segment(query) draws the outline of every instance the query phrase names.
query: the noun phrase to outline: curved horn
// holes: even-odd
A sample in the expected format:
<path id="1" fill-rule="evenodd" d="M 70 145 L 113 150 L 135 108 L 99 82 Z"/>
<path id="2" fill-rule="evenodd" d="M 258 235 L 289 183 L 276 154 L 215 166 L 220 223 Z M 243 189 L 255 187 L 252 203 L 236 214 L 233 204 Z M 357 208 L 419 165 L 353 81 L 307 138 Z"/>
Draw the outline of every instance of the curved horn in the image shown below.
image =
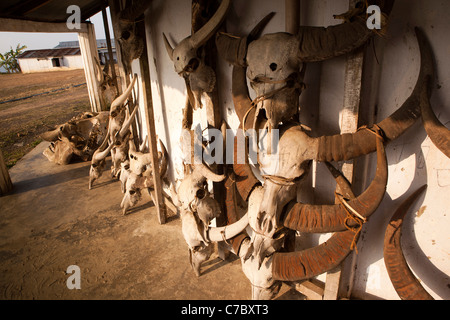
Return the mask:
<path id="1" fill-rule="evenodd" d="M 159 141 L 160 146 L 162 153 L 161 165 L 160 172 L 160 176 L 161 178 L 164 177 L 167 171 L 168 165 L 168 151 L 160 139 Z"/>
<path id="2" fill-rule="evenodd" d="M 60 135 L 60 130 L 58 127 L 57 129 L 50 131 L 44 132 L 46 133 L 41 134 L 41 138 L 45 140 L 50 142 L 58 140 L 58 139 Z"/>
<path id="3" fill-rule="evenodd" d="M 134 85 L 137 79 L 137 75 L 135 73 L 131 82 L 127 89 L 118 97 L 111 103 L 110 112 L 112 112 L 121 107 L 130 96 L 132 92 Z"/>
<path id="4" fill-rule="evenodd" d="M 218 29 L 225 18 L 231 3 L 231 0 L 222 0 L 220 5 L 216 12 L 206 24 L 199 30 L 191 36 L 190 40 L 194 48 L 198 48 L 204 45 Z"/>
<path id="5" fill-rule="evenodd" d="M 420 98 L 420 102 L 422 118 L 425 129 L 429 137 L 436 147 L 448 157 L 450 158 L 450 130 L 445 127 L 438 119 L 434 113 L 431 107 L 430 100 L 430 86 L 424 86 L 421 93 Z M 428 80 L 431 82 L 431 79 Z"/>
<path id="6" fill-rule="evenodd" d="M 387 118 L 377 124 L 382 130 L 388 142 L 397 138 L 415 123 L 420 116 L 420 96 L 422 88 L 427 85 L 427 81 L 428 77 L 433 78 L 435 73 L 434 69 L 433 54 L 429 43 L 423 32 L 418 28 L 415 29 L 420 50 L 421 60 L 420 72 L 414 89 L 411 95 L 400 108 Z M 375 151 L 376 147 L 376 143 L 373 134 L 365 130 L 361 130 L 355 133 L 320 137 L 316 139 L 317 143 L 317 153 L 314 159 L 321 162 L 328 161 L 339 161 L 352 159 Z"/>
<path id="7" fill-rule="evenodd" d="M 100 161 L 106 158 L 108 154 L 111 150 L 114 145 L 113 143 L 112 143 L 108 145 L 108 147 L 104 150 L 99 152 L 100 148 L 94 152 L 91 163 L 95 163 Z M 106 142 L 106 139 L 105 140 Z"/>
<path id="8" fill-rule="evenodd" d="M 301 251 L 296 252 L 282 253 L 278 252 L 273 254 L 273 268 L 272 273 L 274 280 L 291 281 L 297 281 L 311 278 L 333 269 L 343 261 L 351 251 L 351 245 L 354 240 L 355 234 L 350 230 L 343 232 L 337 232 L 326 242 L 318 246 Z"/>
<path id="9" fill-rule="evenodd" d="M 221 182 L 227 177 L 224 175 L 219 175 L 215 173 L 207 166 L 203 163 L 201 164 L 196 164 L 195 166 L 198 171 L 198 174 L 205 178 L 214 182 Z"/>
<path id="10" fill-rule="evenodd" d="M 240 220 L 232 224 L 222 227 L 217 227 L 208 229 L 207 233 L 207 237 L 209 241 L 214 242 L 218 242 L 228 240 L 236 236 L 242 232 L 246 228 L 248 224 L 248 216 L 246 213 Z"/>
<path id="11" fill-rule="evenodd" d="M 169 57 L 173 62 L 173 54 L 174 50 L 170 44 L 165 34 L 163 32 L 163 35 L 165 47 L 167 51 Z"/>
<path id="12" fill-rule="evenodd" d="M 349 201 L 347 205 L 343 204 L 327 205 L 313 205 L 297 203 L 287 214 L 284 220 L 284 226 L 288 228 L 303 232 L 322 233 L 341 231 L 346 230 L 346 225 L 351 227 L 355 225 L 355 220 L 347 221 L 349 215 L 348 211 L 352 209 L 365 219 L 368 217 L 376 210 L 383 199 L 385 193 L 388 175 L 388 171 L 386 155 L 382 139 L 378 137 L 377 142 L 377 167 L 375 176 L 369 187 L 360 196 L 353 200 Z"/>
<path id="13" fill-rule="evenodd" d="M 349 53 L 362 46 L 370 39 L 374 32 L 367 27 L 366 19 L 366 12 L 359 16 L 356 16 L 352 22 L 344 23 L 339 25 L 331 26 L 327 28 L 319 27 L 300 27 L 296 36 L 300 42 L 299 53 L 299 59 L 303 62 L 314 62 L 321 61 Z M 393 5 L 394 0 L 388 0 L 381 4 L 381 11 L 385 14 L 389 14 Z M 372 3 L 378 1 L 368 1 Z"/>
<path id="14" fill-rule="evenodd" d="M 119 135 L 122 139 L 127 134 L 131 124 L 133 121 L 135 116 L 138 109 L 138 107 L 136 106 L 130 116 L 124 123 L 120 131 L 119 130 Z"/>
<path id="15" fill-rule="evenodd" d="M 401 240 L 403 220 L 411 205 L 422 193 L 426 189 L 427 185 L 424 185 L 404 201 L 393 215 L 387 227 L 384 240 L 384 260 L 389 276 L 394 287 L 399 296 L 403 300 L 433 300 L 432 296 L 425 290 L 410 269 L 402 252 L 401 245 Z"/>

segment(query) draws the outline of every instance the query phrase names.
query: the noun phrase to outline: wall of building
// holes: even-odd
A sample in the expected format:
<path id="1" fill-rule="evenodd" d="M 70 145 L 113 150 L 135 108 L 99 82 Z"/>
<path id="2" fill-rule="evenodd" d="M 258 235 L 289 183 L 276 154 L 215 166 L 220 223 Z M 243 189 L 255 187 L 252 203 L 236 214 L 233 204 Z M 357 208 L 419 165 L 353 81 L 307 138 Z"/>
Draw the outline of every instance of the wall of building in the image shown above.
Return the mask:
<path id="1" fill-rule="evenodd" d="M 60 63 L 60 67 L 54 67 L 51 57 L 47 58 L 35 58 L 19 59 L 19 64 L 23 73 L 41 72 L 52 71 L 57 71 L 71 69 L 83 69 L 83 61 L 81 55 L 77 55 L 75 56 L 65 56 L 59 59 Z"/>
<path id="2" fill-rule="evenodd" d="M 353 281 L 353 297 L 370 298 L 399 299 L 387 274 L 383 259 L 383 240 L 386 227 L 390 217 L 401 202 L 421 185 L 428 183 L 428 190 L 411 209 L 405 223 L 403 238 L 403 249 L 409 265 L 429 293 L 437 299 L 449 299 L 450 247 L 447 228 L 450 222 L 446 210 L 450 203 L 450 160 L 438 150 L 428 138 L 419 120 L 408 132 L 387 146 L 387 154 L 389 165 L 389 180 L 385 197 L 380 207 L 365 226 L 358 247 L 358 254 L 353 257 L 357 267 L 351 272 L 347 272 L 346 281 Z M 415 25 L 421 27 L 429 38 L 436 58 L 437 73 L 431 103 L 440 121 L 448 126 L 450 119 L 449 48 L 448 35 L 450 8 L 443 0 L 421 1 L 396 0 L 387 35 L 379 39 L 367 49 L 368 58 L 365 67 L 360 124 L 383 120 L 398 108 L 410 94 L 417 78 L 419 67 L 419 54 L 414 32 Z M 182 113 L 186 100 L 185 81 L 174 72 L 173 65 L 166 52 L 162 36 L 163 31 L 172 44 L 177 43 L 190 34 L 191 26 L 191 0 L 154 0 L 146 16 L 147 36 L 156 132 L 167 148 L 170 155 L 169 178 L 174 182 L 182 178 L 182 154 L 179 143 L 181 132 Z M 309 63 L 305 81 L 308 87 L 300 99 L 302 110 L 300 120 L 311 128 L 314 136 L 338 133 L 343 100 L 346 57 L 340 57 L 320 63 Z M 237 35 L 246 35 L 268 12 L 275 11 L 276 15 L 267 26 L 264 33 L 285 31 L 285 16 L 284 1 L 234 0 L 226 21 L 227 32 Z M 348 7 L 348 0 L 301 0 L 301 25 L 327 26 L 341 22 L 333 19 L 333 14 L 344 13 Z M 317 164 L 310 180 L 314 188 L 306 188 L 299 198 L 308 199 L 317 203 L 331 203 L 334 199 L 334 183 L 321 164 Z M 230 127 L 237 128 L 238 123 L 231 97 L 231 66 L 219 59 L 217 76 L 222 114 Z M 374 175 L 375 170 L 374 155 L 359 158 L 355 179 L 358 191 L 365 189 Z M 329 235 L 303 237 L 303 246 L 308 247 L 324 241 Z M 206 121 L 205 110 L 197 110 L 194 115 L 194 122 L 204 125 Z M 376 81 L 378 72 L 380 81 Z"/>

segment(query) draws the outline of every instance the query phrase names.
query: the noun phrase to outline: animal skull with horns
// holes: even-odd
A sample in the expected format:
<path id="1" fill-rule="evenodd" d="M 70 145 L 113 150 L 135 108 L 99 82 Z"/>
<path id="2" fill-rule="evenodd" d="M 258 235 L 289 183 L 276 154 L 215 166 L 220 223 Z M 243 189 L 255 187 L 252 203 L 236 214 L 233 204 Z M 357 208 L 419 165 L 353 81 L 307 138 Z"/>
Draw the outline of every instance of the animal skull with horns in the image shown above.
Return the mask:
<path id="1" fill-rule="evenodd" d="M 135 74 L 127 89 L 118 97 L 112 102 L 109 113 L 105 112 L 109 117 L 107 133 L 101 145 L 94 153 L 92 157 L 89 177 L 89 189 L 91 189 L 95 180 L 99 179 L 103 172 L 106 162 L 106 158 L 111 151 L 111 154 L 113 165 L 111 169 L 112 176 L 115 177 L 120 171 L 122 162 L 126 161 L 128 154 L 128 141 L 131 136 L 131 132 L 130 127 L 135 118 L 138 109 L 136 105 L 130 115 L 126 105 L 127 100 L 130 107 L 132 104 L 130 100 L 137 77 Z"/>
<path id="2" fill-rule="evenodd" d="M 233 64 L 232 93 L 237 115 L 245 129 L 279 128 L 278 160 L 275 170 L 265 176 L 262 184 L 253 174 L 249 164 L 234 164 L 233 169 L 237 177 L 234 184 L 235 190 L 248 203 L 247 214 L 249 224 L 248 233 L 231 240 L 232 248 L 241 258 L 244 272 L 250 280 L 254 299 L 272 298 L 279 290 L 279 281 L 297 281 L 311 278 L 330 270 L 340 264 L 355 246 L 362 225 L 379 206 L 385 193 L 387 181 L 387 164 L 384 144 L 394 140 L 414 124 L 421 114 L 421 108 L 425 108 L 431 115 L 422 112 L 424 119 L 438 131 L 443 128 L 434 119 L 429 102 L 431 80 L 434 76 L 433 57 L 429 43 L 421 30 L 415 28 L 420 51 L 420 71 L 415 88 L 410 96 L 399 109 L 383 121 L 354 133 L 313 138 L 298 121 L 298 98 L 302 88 L 301 68 L 303 63 L 320 61 L 348 53 L 360 47 L 373 35 L 366 26 L 364 17 L 354 16 L 345 23 L 327 28 L 301 27 L 297 35 L 283 33 L 269 34 L 257 39 L 257 34 L 268 20 L 269 16 L 247 37 L 238 37 L 220 33 L 216 36 L 216 43 L 223 58 Z M 339 197 L 340 203 L 333 205 L 311 205 L 297 202 L 297 192 L 301 181 L 308 171 L 311 161 L 325 162 L 348 160 L 377 151 L 377 172 L 369 187 L 356 198 L 349 190 L 347 198 Z M 291 230 L 310 233 L 335 233 L 326 243 L 301 251 L 280 250 L 285 232 Z M 239 219 L 235 209 L 227 206 L 228 223 L 233 223 Z M 394 1 L 380 1 L 382 13 L 388 16 Z M 249 96 L 246 76 L 250 82 L 258 97 L 252 101 Z M 448 139 L 439 143 L 444 153 L 449 150 Z"/>
<path id="3" fill-rule="evenodd" d="M 44 133 L 40 136 L 45 140 L 51 142 L 51 145 L 42 153 L 52 162 L 63 165 L 69 164 L 74 154 L 84 161 L 90 160 L 96 150 L 107 135 L 108 117 L 108 112 L 92 113 L 94 112 L 85 112 L 73 118 L 66 123 L 59 126 L 55 129 Z"/>
<path id="4" fill-rule="evenodd" d="M 199 30 L 192 35 L 184 39 L 173 49 L 164 33 L 163 35 L 164 41 L 167 52 L 174 64 L 174 68 L 177 73 L 185 79 L 189 96 L 191 91 L 195 101 L 190 101 L 195 110 L 202 107 L 201 97 L 203 93 L 208 93 L 212 92 L 216 84 L 216 76 L 214 70 L 209 66 L 205 64 L 204 57 L 201 49 L 205 44 L 216 32 L 225 18 L 231 3 L 230 0 L 223 0 L 213 17 Z"/>

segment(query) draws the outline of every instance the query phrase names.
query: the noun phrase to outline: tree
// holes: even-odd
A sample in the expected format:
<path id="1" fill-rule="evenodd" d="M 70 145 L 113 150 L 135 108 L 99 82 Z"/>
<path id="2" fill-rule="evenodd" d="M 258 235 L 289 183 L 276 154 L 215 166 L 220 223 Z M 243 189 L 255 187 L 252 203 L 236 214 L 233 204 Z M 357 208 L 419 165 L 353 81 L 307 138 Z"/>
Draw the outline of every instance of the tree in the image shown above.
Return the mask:
<path id="1" fill-rule="evenodd" d="M 27 47 L 25 45 L 21 46 L 19 43 L 14 51 L 11 46 L 9 51 L 3 54 L 0 53 L 0 67 L 4 67 L 7 71 L 9 73 L 20 73 L 21 71 L 17 58 Z"/>

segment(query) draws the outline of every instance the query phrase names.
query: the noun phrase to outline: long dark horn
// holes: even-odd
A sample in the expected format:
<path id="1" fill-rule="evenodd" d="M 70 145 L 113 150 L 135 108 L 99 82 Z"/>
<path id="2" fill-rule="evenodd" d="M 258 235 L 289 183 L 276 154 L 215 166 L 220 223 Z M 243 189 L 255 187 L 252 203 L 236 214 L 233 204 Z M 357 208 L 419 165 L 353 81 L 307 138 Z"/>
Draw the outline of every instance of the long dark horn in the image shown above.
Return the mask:
<path id="1" fill-rule="evenodd" d="M 273 254 L 273 269 L 272 273 L 274 280 L 289 281 L 297 281 L 311 278 L 328 271 L 338 266 L 348 255 L 352 251 L 351 246 L 354 240 L 355 234 L 350 230 L 346 230 L 348 231 L 335 233 L 329 240 L 322 244 L 312 248 L 297 252 L 282 253 L 278 252 Z"/>
<path id="2" fill-rule="evenodd" d="M 434 143 L 436 147 L 448 157 L 450 158 L 450 130 L 445 127 L 438 119 L 434 113 L 431 107 L 430 100 L 430 86 L 423 86 L 420 98 L 420 102 L 422 118 L 425 130 L 433 143 Z M 428 80 L 431 82 L 431 79 Z"/>
<path id="3" fill-rule="evenodd" d="M 382 130 L 388 142 L 397 138 L 401 135 L 417 121 L 421 114 L 420 109 L 420 97 L 422 88 L 427 85 L 427 78 L 433 79 L 435 72 L 433 63 L 433 54 L 429 43 L 423 32 L 419 28 L 415 28 L 419 45 L 421 57 L 421 63 L 420 72 L 414 89 L 411 95 L 400 108 L 387 118 L 377 124 Z M 352 159 L 373 152 L 376 148 L 376 144 L 374 136 L 368 130 L 361 130 L 355 133 L 320 137 L 317 141 L 318 145 L 315 160 L 320 161 L 339 161 Z"/>
<path id="4" fill-rule="evenodd" d="M 367 218 L 376 210 L 383 199 L 385 193 L 388 175 L 387 161 L 384 146 L 381 138 L 377 138 L 377 167 L 375 177 L 365 192 L 355 199 L 347 202 L 348 206 L 340 203 L 335 205 L 313 205 L 297 203 L 286 215 L 283 222 L 285 227 L 302 232 L 321 233 L 333 232 L 346 230 L 346 226 L 354 226 L 355 222 L 352 219 L 348 220 L 349 215 L 348 210 L 351 208 L 364 218 Z"/>
<path id="5" fill-rule="evenodd" d="M 220 5 L 216 12 L 206 24 L 199 30 L 191 36 L 191 43 L 194 48 L 198 48 L 204 45 L 218 29 L 224 20 L 230 6 L 231 2 L 230 0 L 222 0 Z"/>
<path id="6" fill-rule="evenodd" d="M 410 196 L 397 210 L 392 217 L 386 230 L 384 241 L 384 260 L 389 276 L 394 287 L 399 296 L 403 300 L 434 300 L 432 296 L 426 291 L 414 275 L 410 269 L 403 254 L 401 246 L 401 240 L 403 220 L 413 202 L 419 197 L 428 185 L 424 185 Z"/>

